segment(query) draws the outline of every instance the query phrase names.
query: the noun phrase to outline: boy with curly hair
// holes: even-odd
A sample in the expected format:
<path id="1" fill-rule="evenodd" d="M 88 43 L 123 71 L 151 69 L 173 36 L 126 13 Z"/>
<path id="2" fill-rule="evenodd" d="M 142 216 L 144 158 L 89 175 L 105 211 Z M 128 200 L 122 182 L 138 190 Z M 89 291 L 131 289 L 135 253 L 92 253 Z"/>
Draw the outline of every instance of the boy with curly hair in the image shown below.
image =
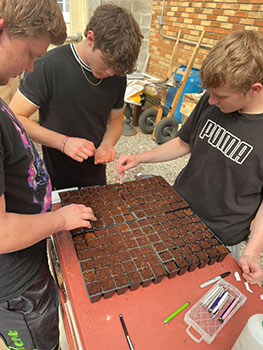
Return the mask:
<path id="1" fill-rule="evenodd" d="M 137 23 L 132 15 L 128 10 L 112 4 L 104 4 L 97 8 L 86 27 L 84 40 L 75 44 L 68 45 L 52 50 L 35 63 L 34 73 L 26 74 L 10 105 L 32 138 L 43 145 L 43 157 L 52 181 L 53 188 L 60 189 L 75 186 L 102 185 L 106 183 L 106 163 L 113 161 L 116 153 L 114 147 L 121 135 L 126 79 L 125 74 L 134 71 L 143 36 Z M 39 108 L 40 126 L 28 118 Z"/>

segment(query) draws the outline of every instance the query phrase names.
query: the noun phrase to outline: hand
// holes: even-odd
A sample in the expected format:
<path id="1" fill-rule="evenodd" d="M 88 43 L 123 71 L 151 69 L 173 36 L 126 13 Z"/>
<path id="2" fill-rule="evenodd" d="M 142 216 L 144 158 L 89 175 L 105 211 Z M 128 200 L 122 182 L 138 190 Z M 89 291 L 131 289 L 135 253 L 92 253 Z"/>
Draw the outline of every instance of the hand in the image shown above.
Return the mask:
<path id="1" fill-rule="evenodd" d="M 116 153 L 116 152 L 113 146 L 110 146 L 100 145 L 97 149 L 95 153 L 94 163 L 97 164 L 103 164 L 108 163 L 112 161 L 114 161 Z"/>
<path id="2" fill-rule="evenodd" d="M 83 138 L 71 137 L 69 137 L 65 145 L 64 149 L 64 153 L 69 156 L 73 159 L 79 162 L 82 162 L 90 157 L 94 156 L 96 149 L 93 143 Z"/>
<path id="3" fill-rule="evenodd" d="M 64 229 L 67 230 L 72 230 L 76 228 L 82 227 L 86 227 L 90 228 L 92 227 L 90 221 L 95 221 L 97 220 L 91 208 L 86 206 L 82 204 L 72 204 L 65 206 L 57 210 L 57 213 L 61 215 L 64 223 Z"/>
<path id="4" fill-rule="evenodd" d="M 140 162 L 139 161 L 139 156 L 137 155 L 130 155 L 122 154 L 118 160 L 116 164 L 116 169 L 119 174 L 123 176 L 126 170 L 136 167 Z"/>
<path id="5" fill-rule="evenodd" d="M 248 283 L 254 284 L 258 283 L 263 280 L 263 272 L 259 265 L 257 264 L 256 259 L 255 257 L 251 255 L 247 255 L 243 254 L 238 258 L 237 262 L 243 272 L 243 276 Z"/>

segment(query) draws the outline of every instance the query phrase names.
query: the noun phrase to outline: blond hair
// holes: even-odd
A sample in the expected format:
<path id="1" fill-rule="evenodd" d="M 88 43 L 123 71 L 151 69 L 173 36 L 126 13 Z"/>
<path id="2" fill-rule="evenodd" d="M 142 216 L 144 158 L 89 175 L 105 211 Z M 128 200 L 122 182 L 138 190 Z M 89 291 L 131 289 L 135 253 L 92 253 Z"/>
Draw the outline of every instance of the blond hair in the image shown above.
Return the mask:
<path id="1" fill-rule="evenodd" d="M 242 92 L 248 92 L 254 82 L 260 82 L 263 86 L 263 33 L 255 30 L 238 30 L 225 37 L 216 43 L 217 44 L 213 47 L 204 61 L 200 70 L 200 76 L 202 83 L 205 88 L 214 88 L 225 85 L 235 90 Z"/>
<path id="2" fill-rule="evenodd" d="M 143 37 L 138 24 L 130 12 L 122 7 L 119 7 L 113 4 L 105 4 L 100 6 L 96 9 L 87 26 L 84 33 L 86 38 L 89 30 L 93 31 L 94 35 L 94 49 L 100 49 L 102 53 L 104 60 L 108 67 L 113 68 L 116 74 L 123 75 L 127 73 L 132 73 L 135 69 L 135 67 Z"/>
<path id="3" fill-rule="evenodd" d="M 51 43 L 56 45 L 61 44 L 66 40 L 66 26 L 59 6 L 56 0 L 0 0 L 0 18 L 4 19 L 4 25 L 9 31 L 9 35 L 22 35 L 28 37 L 38 37 L 47 33 L 50 37 Z"/>

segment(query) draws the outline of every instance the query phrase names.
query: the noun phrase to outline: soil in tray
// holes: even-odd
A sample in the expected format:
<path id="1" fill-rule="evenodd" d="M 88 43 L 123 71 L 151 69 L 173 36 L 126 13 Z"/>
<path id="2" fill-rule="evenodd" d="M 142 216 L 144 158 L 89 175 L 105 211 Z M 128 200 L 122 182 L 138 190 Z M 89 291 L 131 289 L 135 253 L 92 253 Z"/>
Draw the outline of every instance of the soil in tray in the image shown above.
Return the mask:
<path id="1" fill-rule="evenodd" d="M 183 257 L 180 257 L 175 260 L 178 267 L 179 268 L 178 275 L 182 275 L 190 268 L 190 264 L 188 260 Z"/>
<path id="2" fill-rule="evenodd" d="M 199 264 L 200 261 L 199 261 L 198 257 L 194 254 L 190 254 L 186 256 L 186 258 L 189 262 L 190 264 L 188 270 L 190 272 L 194 271 Z"/>
<path id="3" fill-rule="evenodd" d="M 223 259 L 228 253 L 227 248 L 219 241 L 194 212 L 190 208 L 188 204 L 162 177 L 154 176 L 149 178 L 129 182 L 122 184 L 88 187 L 78 190 L 68 191 L 61 195 L 62 203 L 67 204 L 72 202 L 85 204 L 92 207 L 98 220 L 94 222 L 93 229 L 79 228 L 72 231 L 72 237 L 89 296 L 92 302 L 98 301 L 102 295 L 106 298 L 110 297 L 116 292 L 121 295 L 129 288 L 134 291 L 141 285 L 146 288 L 151 282 L 159 283 L 164 276 L 173 277 L 206 265 Z"/>
<path id="4" fill-rule="evenodd" d="M 217 245 L 216 248 L 218 252 L 219 250 L 219 256 L 217 261 L 219 262 L 223 261 L 226 256 L 229 252 L 228 248 L 226 246 L 222 245 Z"/>
<path id="5" fill-rule="evenodd" d="M 165 264 L 166 269 L 168 272 L 168 278 L 172 278 L 176 276 L 179 271 L 179 267 L 178 266 L 175 262 L 176 261 L 170 261 L 166 263 Z"/>
<path id="6" fill-rule="evenodd" d="M 200 262 L 198 266 L 199 268 L 203 268 L 208 262 L 209 261 L 209 257 L 208 254 L 203 250 L 201 250 L 195 253 L 195 255 L 199 258 Z"/>
<path id="7" fill-rule="evenodd" d="M 134 290 L 136 289 L 140 286 L 141 282 L 141 277 L 138 272 L 139 271 L 130 271 L 132 272 L 128 272 L 127 275 L 128 279 L 130 283 L 130 290 Z"/>
<path id="8" fill-rule="evenodd" d="M 208 264 L 210 265 L 214 264 L 217 260 L 219 256 L 219 251 L 218 253 L 217 249 L 212 247 L 213 248 L 207 248 L 206 251 L 207 252 L 209 256 L 209 260 Z"/>

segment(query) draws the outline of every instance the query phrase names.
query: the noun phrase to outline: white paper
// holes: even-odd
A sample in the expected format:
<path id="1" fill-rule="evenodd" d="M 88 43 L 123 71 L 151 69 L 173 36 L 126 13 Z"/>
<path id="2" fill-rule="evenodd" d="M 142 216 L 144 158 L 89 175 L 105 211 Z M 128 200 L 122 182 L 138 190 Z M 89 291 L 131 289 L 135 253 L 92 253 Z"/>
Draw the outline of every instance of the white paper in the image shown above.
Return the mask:
<path id="1" fill-rule="evenodd" d="M 236 271 L 234 274 L 234 275 L 236 279 L 236 281 L 241 281 L 241 279 L 239 273 Z"/>
<path id="2" fill-rule="evenodd" d="M 250 289 L 249 284 L 247 281 L 245 282 L 244 283 L 246 288 L 248 292 L 252 293 L 254 292 Z"/>

